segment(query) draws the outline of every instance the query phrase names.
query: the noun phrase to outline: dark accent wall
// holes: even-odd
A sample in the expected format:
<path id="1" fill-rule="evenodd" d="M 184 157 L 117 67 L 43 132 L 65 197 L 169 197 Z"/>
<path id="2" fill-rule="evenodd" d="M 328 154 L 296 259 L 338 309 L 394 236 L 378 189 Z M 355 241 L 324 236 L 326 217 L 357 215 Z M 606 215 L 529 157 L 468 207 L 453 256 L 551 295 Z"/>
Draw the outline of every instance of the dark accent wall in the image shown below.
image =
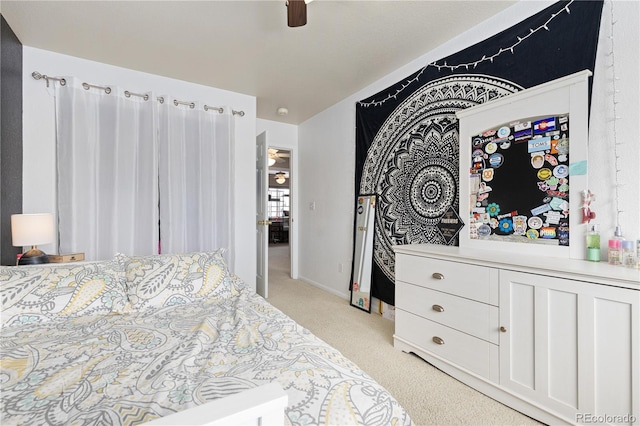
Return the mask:
<path id="1" fill-rule="evenodd" d="M 16 255 L 21 251 L 21 247 L 13 247 L 11 241 L 11 229 L 10 220 L 11 214 L 22 213 L 22 168 L 23 163 L 22 132 L 22 110 L 23 106 L 22 95 L 23 52 L 22 45 L 2 15 L 0 15 L 0 148 L 0 265 L 15 265 Z"/>

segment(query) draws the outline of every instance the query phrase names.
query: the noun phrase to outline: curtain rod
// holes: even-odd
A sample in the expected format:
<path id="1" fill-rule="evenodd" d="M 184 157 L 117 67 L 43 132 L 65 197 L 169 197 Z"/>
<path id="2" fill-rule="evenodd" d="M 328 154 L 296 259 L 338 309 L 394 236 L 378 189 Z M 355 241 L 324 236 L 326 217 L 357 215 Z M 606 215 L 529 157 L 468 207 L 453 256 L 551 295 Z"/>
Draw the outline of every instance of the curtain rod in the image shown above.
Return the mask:
<path id="1" fill-rule="evenodd" d="M 59 81 L 62 86 L 66 86 L 66 79 L 62 78 L 52 77 L 38 73 L 40 72 L 35 71 L 32 73 L 32 77 L 36 80 L 45 79 L 48 88 L 49 86 L 49 80 L 52 80 Z"/>
<path id="2" fill-rule="evenodd" d="M 35 80 L 45 79 L 47 87 L 49 87 L 49 80 L 59 81 L 61 86 L 65 86 L 67 82 L 65 78 L 47 76 L 36 71 L 31 74 Z M 112 90 L 111 87 L 95 85 L 83 82 L 82 87 L 86 90 L 93 88 L 104 90 L 106 94 L 110 94 Z M 149 100 L 149 95 L 131 92 L 132 91 L 125 90 L 124 95 L 128 98 L 132 96 L 141 97 L 146 101 Z M 193 110 L 195 107 L 195 102 L 174 100 L 173 102 L 175 106 L 182 105 L 186 105 Z M 221 115 L 224 111 L 224 107 L 216 107 L 205 104 L 203 109 L 206 111 L 210 110 L 219 112 Z M 232 114 L 242 117 L 246 114 L 243 111 L 232 110 Z M 164 97 L 159 97 L 155 99 L 161 103 L 164 103 Z"/>
<path id="3" fill-rule="evenodd" d="M 131 92 L 127 90 L 125 90 L 124 93 L 125 97 L 132 97 L 130 96 L 142 97 L 146 102 L 149 98 L 149 95 L 147 94 L 142 94 Z"/>
<path id="4" fill-rule="evenodd" d="M 89 90 L 90 88 L 94 88 L 104 90 L 106 94 L 110 94 L 111 92 L 111 88 L 109 87 L 93 85 L 85 82 L 84 83 L 83 81 L 82 86 L 85 90 Z"/>

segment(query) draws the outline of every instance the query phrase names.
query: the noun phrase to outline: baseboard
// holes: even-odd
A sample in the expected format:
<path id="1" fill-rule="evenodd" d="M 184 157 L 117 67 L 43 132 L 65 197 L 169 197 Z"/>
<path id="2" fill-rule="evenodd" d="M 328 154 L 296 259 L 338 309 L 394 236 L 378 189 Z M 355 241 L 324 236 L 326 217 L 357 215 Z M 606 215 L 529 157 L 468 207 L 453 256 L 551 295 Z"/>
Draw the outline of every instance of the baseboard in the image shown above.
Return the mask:
<path id="1" fill-rule="evenodd" d="M 308 284 L 318 288 L 322 290 L 337 296 L 343 299 L 348 300 L 350 295 L 349 292 L 343 293 L 340 292 L 334 289 L 330 288 L 315 281 L 300 275 L 299 280 L 300 280 Z"/>

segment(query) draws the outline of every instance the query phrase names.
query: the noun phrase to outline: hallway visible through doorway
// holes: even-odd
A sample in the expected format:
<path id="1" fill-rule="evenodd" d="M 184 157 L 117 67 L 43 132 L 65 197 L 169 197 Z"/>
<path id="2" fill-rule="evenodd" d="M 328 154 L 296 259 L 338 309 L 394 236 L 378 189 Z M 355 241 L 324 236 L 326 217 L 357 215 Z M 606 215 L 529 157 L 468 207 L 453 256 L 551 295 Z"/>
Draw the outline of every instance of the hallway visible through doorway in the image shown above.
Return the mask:
<path id="1" fill-rule="evenodd" d="M 281 270 L 289 276 L 291 271 L 290 242 L 290 217 L 292 202 L 291 183 L 291 154 L 290 150 L 269 147 L 268 152 L 268 201 L 269 233 L 268 237 L 269 245 L 268 249 L 269 271 Z M 272 257 L 277 264 L 272 267 Z"/>
<path id="2" fill-rule="evenodd" d="M 290 245 L 287 243 L 278 243 L 276 244 L 270 244 L 268 252 L 269 262 L 269 281 L 273 280 L 275 282 L 279 280 L 290 278 Z"/>

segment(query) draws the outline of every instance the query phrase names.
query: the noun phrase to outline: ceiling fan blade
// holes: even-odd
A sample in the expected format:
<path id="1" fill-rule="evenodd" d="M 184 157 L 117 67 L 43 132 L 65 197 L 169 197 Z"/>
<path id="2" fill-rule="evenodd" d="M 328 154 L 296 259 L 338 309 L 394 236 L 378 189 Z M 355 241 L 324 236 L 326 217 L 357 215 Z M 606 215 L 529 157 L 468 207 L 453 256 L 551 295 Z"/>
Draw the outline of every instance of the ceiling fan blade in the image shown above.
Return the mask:
<path id="1" fill-rule="evenodd" d="M 287 22 L 289 27 L 297 27 L 306 25 L 307 21 L 307 6 L 304 0 L 288 0 L 287 5 Z"/>

